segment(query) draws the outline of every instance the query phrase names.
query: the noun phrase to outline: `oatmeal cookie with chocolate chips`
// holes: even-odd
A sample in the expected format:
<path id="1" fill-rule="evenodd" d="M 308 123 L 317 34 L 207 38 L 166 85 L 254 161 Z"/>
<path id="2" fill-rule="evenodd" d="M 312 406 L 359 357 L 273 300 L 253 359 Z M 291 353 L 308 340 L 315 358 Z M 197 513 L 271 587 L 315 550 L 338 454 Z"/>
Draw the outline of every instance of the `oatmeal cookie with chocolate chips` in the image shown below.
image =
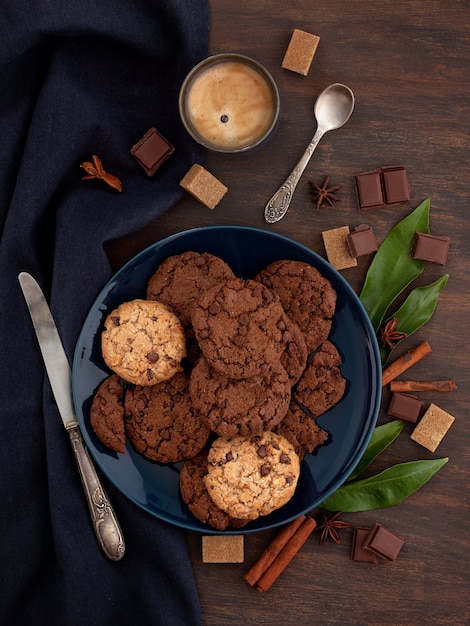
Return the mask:
<path id="1" fill-rule="evenodd" d="M 179 372 L 170 379 L 150 387 L 137 386 L 132 390 L 127 390 L 125 398 L 125 426 L 127 435 L 137 451 L 152 460 L 164 463 L 172 463 L 190 458 L 197 454 L 204 448 L 209 436 L 209 430 L 201 420 L 192 407 L 188 390 L 189 380 L 185 372 Z"/>
<path id="2" fill-rule="evenodd" d="M 268 368 L 279 359 L 285 347 L 282 338 L 286 327 L 283 309 L 278 297 L 270 290 L 257 281 L 236 278 L 219 284 L 204 291 L 196 303 L 192 317 L 192 322 L 196 338 L 202 352 L 212 367 L 221 373 L 231 378 L 247 378 L 257 375 Z"/>
<path id="3" fill-rule="evenodd" d="M 232 438 L 220 437 L 214 441 L 208 453 L 208 471 L 204 481 L 210 496 L 217 506 L 235 518 L 252 520 L 270 513 L 286 504 L 293 496 L 297 485 L 300 469 L 300 462 L 292 444 L 285 438 L 273 432 L 267 432 L 260 436 L 248 437 L 237 436 Z"/>
<path id="4" fill-rule="evenodd" d="M 187 505 L 192 514 L 199 520 L 218 530 L 224 530 L 229 526 L 236 528 L 240 528 L 246 525 L 249 520 L 244 520 L 233 518 L 224 511 L 219 508 L 210 497 L 204 482 L 204 478 L 208 473 L 207 450 L 203 450 L 199 454 L 192 458 L 185 461 L 181 469 L 179 478 L 180 492 L 183 500 Z"/>
<path id="5" fill-rule="evenodd" d="M 287 315 L 299 326 L 306 340 L 308 352 L 315 350 L 329 335 L 336 304 L 336 292 L 329 281 L 314 267 L 305 262 L 290 260 L 280 260 L 272 263 L 262 270 L 255 278 L 278 295 Z"/>
<path id="6" fill-rule="evenodd" d="M 123 391 L 120 379 L 117 375 L 113 374 L 104 380 L 95 392 L 90 409 L 90 419 L 91 425 L 94 431 L 101 443 L 112 450 L 121 453 L 125 453 L 125 437 L 124 420 Z"/>
<path id="7" fill-rule="evenodd" d="M 178 317 L 185 328 L 190 327 L 192 311 L 198 297 L 208 288 L 230 278 L 235 278 L 234 273 L 223 259 L 208 253 L 199 253 L 192 250 L 170 257 L 163 261 L 149 281 L 147 287 L 147 299 L 160 301 L 170 308 Z"/>
<path id="8" fill-rule="evenodd" d="M 275 426 L 281 421 L 287 412 L 291 396 L 291 388 L 287 372 L 279 362 L 273 364 L 259 375 L 244 379 L 232 379 L 218 372 L 210 366 L 202 355 L 191 373 L 189 391 L 194 408 L 198 411 L 202 419 L 211 430 L 222 436 L 249 435 L 259 435 Z"/>
<path id="9" fill-rule="evenodd" d="M 127 381 L 139 385 L 152 385 L 170 378 L 176 373 L 182 370 L 181 361 L 186 356 L 186 341 L 182 326 L 175 314 L 160 302 L 137 299 L 129 302 L 124 302 L 107 316 L 101 338 L 102 354 L 105 362 L 111 370 Z"/>
<path id="10" fill-rule="evenodd" d="M 342 362 L 341 356 L 335 346 L 329 341 L 325 341 L 320 348 L 313 356 L 307 366 L 292 395 L 294 401 L 306 407 L 312 416 L 317 417 L 327 411 L 339 402 L 345 393 L 346 381 L 341 373 L 340 366 Z"/>

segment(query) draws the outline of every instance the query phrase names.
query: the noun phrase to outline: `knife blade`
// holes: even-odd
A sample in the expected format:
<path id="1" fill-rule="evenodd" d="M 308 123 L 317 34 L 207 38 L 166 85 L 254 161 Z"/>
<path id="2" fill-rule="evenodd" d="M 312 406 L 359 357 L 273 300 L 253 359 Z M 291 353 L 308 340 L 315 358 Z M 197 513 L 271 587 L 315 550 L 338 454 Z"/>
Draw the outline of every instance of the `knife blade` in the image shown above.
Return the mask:
<path id="1" fill-rule="evenodd" d="M 70 366 L 55 323 L 44 295 L 36 280 L 29 273 L 21 272 L 18 278 L 32 321 L 56 403 L 65 428 L 69 435 L 82 482 L 99 546 L 109 559 L 117 561 L 124 557 L 125 545 L 121 528 L 94 466 L 82 437 L 74 409 L 72 395 L 72 378 Z"/>

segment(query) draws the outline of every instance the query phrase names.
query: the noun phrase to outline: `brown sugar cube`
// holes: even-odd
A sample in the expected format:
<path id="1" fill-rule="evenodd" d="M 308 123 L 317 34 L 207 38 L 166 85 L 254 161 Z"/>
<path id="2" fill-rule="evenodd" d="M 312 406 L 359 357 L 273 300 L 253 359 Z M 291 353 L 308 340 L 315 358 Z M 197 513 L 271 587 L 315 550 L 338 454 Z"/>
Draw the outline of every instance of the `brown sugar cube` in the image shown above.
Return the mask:
<path id="1" fill-rule="evenodd" d="M 328 260 L 333 267 L 338 270 L 354 267 L 358 264 L 357 259 L 352 257 L 348 249 L 346 242 L 347 238 L 350 233 L 350 230 L 348 226 L 345 226 L 322 232 L 323 240 Z"/>
<path id="2" fill-rule="evenodd" d="M 410 436 L 412 440 L 423 446 L 432 452 L 435 451 L 452 424 L 455 418 L 434 404 L 431 404 Z"/>
<path id="3" fill-rule="evenodd" d="M 243 535 L 209 535 L 202 537 L 202 561 L 205 563 L 244 563 L 244 539 Z"/>
<path id="4" fill-rule="evenodd" d="M 320 39 L 320 37 L 298 29 L 294 29 L 282 63 L 282 68 L 307 76 Z"/>
<path id="5" fill-rule="evenodd" d="M 210 209 L 214 209 L 229 189 L 224 185 L 215 177 L 203 167 L 195 163 L 180 181 L 180 186 L 203 204 Z"/>

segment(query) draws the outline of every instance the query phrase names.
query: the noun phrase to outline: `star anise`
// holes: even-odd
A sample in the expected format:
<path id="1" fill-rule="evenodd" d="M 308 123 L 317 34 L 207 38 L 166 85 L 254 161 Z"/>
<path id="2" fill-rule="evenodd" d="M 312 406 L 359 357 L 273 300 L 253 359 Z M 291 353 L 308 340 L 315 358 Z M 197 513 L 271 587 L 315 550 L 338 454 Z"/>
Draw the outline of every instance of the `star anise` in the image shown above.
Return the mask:
<path id="1" fill-rule="evenodd" d="M 111 187 L 118 191 L 122 191 L 122 183 L 117 177 L 106 172 L 103 167 L 101 159 L 96 155 L 92 155 L 93 163 L 86 161 L 80 164 L 80 167 L 86 171 L 87 175 L 82 177 L 83 180 L 96 179 L 101 179 Z"/>
<path id="2" fill-rule="evenodd" d="M 338 186 L 328 186 L 330 181 L 330 176 L 326 176 L 321 186 L 308 180 L 311 190 L 314 196 L 313 200 L 316 201 L 316 210 L 320 209 L 325 201 L 331 206 L 334 201 L 340 202 L 342 200 L 334 194 L 341 188 Z"/>
<path id="3" fill-rule="evenodd" d="M 388 348 L 392 349 L 398 342 L 405 338 L 406 338 L 407 334 L 403 332 L 395 330 L 398 322 L 397 318 L 394 317 L 388 321 L 383 328 L 380 329 L 378 333 L 378 341 L 380 346 L 384 348 L 388 347 Z"/>
<path id="4" fill-rule="evenodd" d="M 322 513 L 323 522 L 316 528 L 321 531 L 320 542 L 319 540 L 320 545 L 323 545 L 329 536 L 335 543 L 340 544 L 340 538 L 339 531 L 342 529 L 348 528 L 352 525 L 339 519 L 343 512 L 339 511 L 329 518 L 325 513 Z"/>

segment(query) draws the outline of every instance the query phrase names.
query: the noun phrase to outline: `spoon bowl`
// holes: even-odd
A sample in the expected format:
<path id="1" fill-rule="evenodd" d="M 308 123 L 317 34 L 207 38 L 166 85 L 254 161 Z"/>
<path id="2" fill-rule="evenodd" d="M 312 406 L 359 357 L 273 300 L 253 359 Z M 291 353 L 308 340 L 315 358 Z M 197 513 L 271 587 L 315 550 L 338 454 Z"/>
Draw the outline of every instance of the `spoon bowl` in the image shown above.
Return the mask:
<path id="1" fill-rule="evenodd" d="M 286 180 L 271 198 L 267 204 L 264 213 L 266 222 L 274 223 L 283 218 L 289 207 L 295 189 L 320 139 L 326 132 L 340 128 L 347 122 L 353 112 L 355 100 L 354 95 L 350 88 L 340 83 L 334 83 L 319 94 L 315 103 L 314 112 L 317 123 L 317 129 L 315 134 L 301 158 Z"/>
<path id="2" fill-rule="evenodd" d="M 350 88 L 342 84 L 336 83 L 326 88 L 318 97 L 315 103 L 314 110 L 316 120 L 319 128 L 323 129 L 323 132 L 338 129 L 346 123 L 352 114 L 354 106 L 354 96 Z"/>

